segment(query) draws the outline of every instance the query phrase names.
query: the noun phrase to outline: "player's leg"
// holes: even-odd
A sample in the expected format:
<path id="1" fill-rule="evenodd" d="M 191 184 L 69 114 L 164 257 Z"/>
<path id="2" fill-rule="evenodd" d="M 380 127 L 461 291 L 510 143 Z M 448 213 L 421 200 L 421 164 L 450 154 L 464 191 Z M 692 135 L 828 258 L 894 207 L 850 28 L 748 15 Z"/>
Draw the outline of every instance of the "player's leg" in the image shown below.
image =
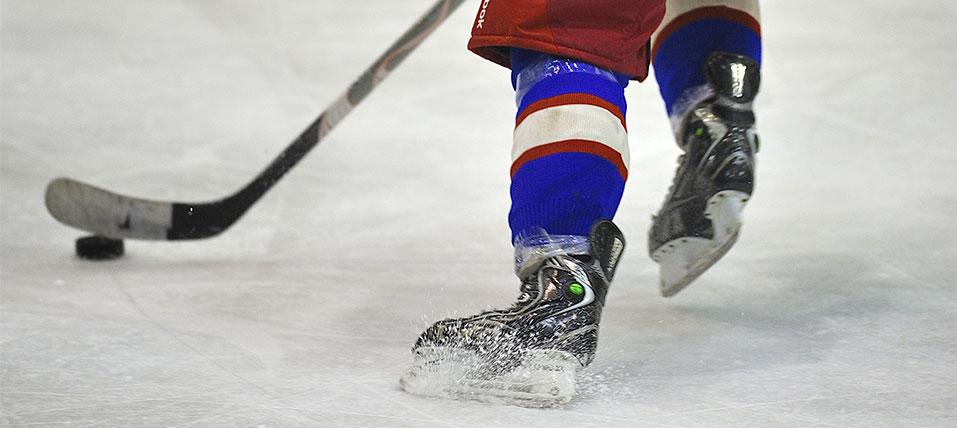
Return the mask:
<path id="1" fill-rule="evenodd" d="M 513 143 L 510 224 L 515 245 L 516 271 L 521 283 L 519 300 L 511 307 L 465 318 L 440 321 L 422 333 L 413 350 L 415 361 L 411 370 L 401 380 L 406 391 L 431 395 L 443 395 L 538 406 L 563 403 L 574 395 L 574 373 L 592 361 L 597 343 L 599 321 L 606 293 L 625 244 L 622 234 L 610 221 L 617 209 L 628 173 L 628 157 L 624 89 L 630 78 L 642 78 L 646 75 L 647 39 L 663 13 L 662 2 L 602 0 L 586 7 L 579 2 L 564 0 L 542 2 L 483 2 L 469 46 L 483 56 L 511 68 L 518 107 Z M 634 32 L 625 35 L 615 27 L 628 24 Z M 634 6 L 630 13 L 617 13 L 619 6 Z M 605 6 L 604 12 L 591 8 Z"/>
<path id="2" fill-rule="evenodd" d="M 535 253 L 535 243 L 544 236 L 561 237 L 568 242 L 586 242 L 591 228 L 598 221 L 613 218 L 617 210 L 628 174 L 629 155 L 625 116 L 627 105 L 623 94 L 630 78 L 582 61 L 513 47 L 511 51 L 512 80 L 516 93 L 517 110 L 512 153 L 509 223 L 517 252 L 517 271 L 520 279 L 533 271 L 539 260 L 522 255 Z"/>
<path id="3" fill-rule="evenodd" d="M 663 206 L 655 217 L 649 235 L 649 251 L 652 259 L 660 264 L 661 293 L 668 297 L 680 291 L 723 256 L 737 239 L 741 223 L 741 213 L 753 190 L 753 176 L 758 142 L 754 127 L 753 100 L 758 90 L 761 53 L 760 20 L 757 0 L 668 0 L 666 16 L 654 38 L 653 59 L 655 74 L 672 123 L 678 145 L 683 151 L 675 179 Z"/>
<path id="4" fill-rule="evenodd" d="M 521 296 L 511 308 L 481 313 L 473 317 L 440 321 L 422 334 L 414 348 L 415 365 L 402 380 L 405 390 L 428 395 L 451 395 L 489 401 L 504 401 L 522 405 L 543 406 L 565 402 L 574 395 L 575 371 L 592 361 L 597 343 L 599 318 L 615 265 L 625 244 L 620 232 L 611 222 L 599 222 L 613 217 L 622 196 L 628 165 L 624 88 L 629 79 L 582 61 L 514 48 L 510 57 L 518 107 L 513 142 L 510 225 L 515 246 L 516 272 L 521 282 Z M 602 271 L 602 263 L 611 266 L 606 274 Z"/>

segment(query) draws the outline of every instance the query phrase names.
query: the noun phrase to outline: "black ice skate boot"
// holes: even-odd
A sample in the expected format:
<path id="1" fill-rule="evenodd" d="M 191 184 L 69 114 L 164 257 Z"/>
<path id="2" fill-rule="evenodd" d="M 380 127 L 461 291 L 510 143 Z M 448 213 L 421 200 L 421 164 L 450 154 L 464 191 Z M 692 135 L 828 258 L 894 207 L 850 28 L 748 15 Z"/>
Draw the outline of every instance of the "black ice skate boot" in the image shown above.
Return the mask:
<path id="1" fill-rule="evenodd" d="M 479 400 L 535 407 L 546 407 L 567 403 L 575 395 L 575 373 L 593 360 L 596 349 L 600 317 L 608 287 L 624 249 L 625 241 L 619 229 L 609 221 L 601 221 L 593 226 L 590 237 L 553 237 L 580 239 L 579 251 L 571 250 L 566 243 L 537 247 L 519 266 L 519 272 L 529 272 L 522 279 L 521 294 L 515 304 L 507 309 L 483 312 L 472 317 L 439 321 L 423 332 L 413 347 L 413 365 L 400 380 L 403 389 L 414 394 Z"/>
<path id="2" fill-rule="evenodd" d="M 680 291 L 721 258 L 737 240 L 741 224 L 741 212 L 753 192 L 755 157 L 758 147 L 758 139 L 754 129 L 755 118 L 751 106 L 758 89 L 760 77 L 758 64 L 748 57 L 718 52 L 709 57 L 704 68 L 708 83 L 698 100 L 686 111 L 676 127 L 676 139 L 684 153 L 680 158 L 677 173 L 664 205 L 655 217 L 649 235 L 649 251 L 652 259 L 660 264 L 660 291 L 665 296 L 672 296 Z"/>

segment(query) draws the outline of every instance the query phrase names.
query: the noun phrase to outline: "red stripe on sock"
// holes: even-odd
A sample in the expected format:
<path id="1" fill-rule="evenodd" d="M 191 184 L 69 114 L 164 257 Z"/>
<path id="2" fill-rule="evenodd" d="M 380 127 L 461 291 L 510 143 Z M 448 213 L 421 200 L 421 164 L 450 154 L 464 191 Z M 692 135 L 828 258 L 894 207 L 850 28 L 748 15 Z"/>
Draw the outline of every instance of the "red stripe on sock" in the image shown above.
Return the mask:
<path id="1" fill-rule="evenodd" d="M 511 168 L 510 175 L 514 176 L 519 169 L 527 162 L 548 156 L 553 154 L 564 153 L 586 153 L 595 155 L 601 157 L 610 162 L 614 165 L 620 174 L 623 180 L 627 180 L 628 172 L 620 153 L 607 145 L 592 141 L 575 139 L 577 140 L 567 140 L 543 145 L 532 148 L 526 151 L 514 161 Z"/>
<path id="2" fill-rule="evenodd" d="M 517 117 L 515 126 L 517 127 L 530 115 L 535 112 L 543 110 L 547 108 L 565 105 L 583 104 L 596 106 L 604 109 L 608 111 L 618 118 L 627 131 L 625 119 L 619 108 L 615 105 L 599 97 L 585 93 L 570 93 L 544 99 L 531 104 Z"/>
<path id="3" fill-rule="evenodd" d="M 656 56 L 658 50 L 662 42 L 666 40 L 669 36 L 680 28 L 692 22 L 707 19 L 722 19 L 730 21 L 746 27 L 752 30 L 759 36 L 761 36 L 761 30 L 759 21 L 746 12 L 725 6 L 713 6 L 694 9 L 676 17 L 661 30 L 656 39 L 652 51 L 652 59 Z"/>

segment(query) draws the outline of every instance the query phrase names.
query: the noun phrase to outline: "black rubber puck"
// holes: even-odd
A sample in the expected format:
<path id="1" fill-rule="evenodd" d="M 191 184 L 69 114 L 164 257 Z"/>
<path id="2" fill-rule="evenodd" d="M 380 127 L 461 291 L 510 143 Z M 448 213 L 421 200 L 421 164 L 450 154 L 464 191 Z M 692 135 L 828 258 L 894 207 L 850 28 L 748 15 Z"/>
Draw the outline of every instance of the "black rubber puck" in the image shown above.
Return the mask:
<path id="1" fill-rule="evenodd" d="M 100 236 L 88 236 L 77 239 L 75 247 L 77 256 L 84 259 L 93 260 L 109 260 L 121 257 L 124 253 L 124 241 Z"/>

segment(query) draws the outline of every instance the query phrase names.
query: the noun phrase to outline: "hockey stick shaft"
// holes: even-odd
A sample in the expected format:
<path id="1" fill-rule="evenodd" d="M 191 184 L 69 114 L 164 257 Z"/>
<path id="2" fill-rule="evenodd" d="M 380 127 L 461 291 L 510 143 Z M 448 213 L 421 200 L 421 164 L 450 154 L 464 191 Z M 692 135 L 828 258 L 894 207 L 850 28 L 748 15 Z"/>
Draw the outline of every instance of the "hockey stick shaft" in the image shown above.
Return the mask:
<path id="1" fill-rule="evenodd" d="M 350 85 L 349 89 L 324 110 L 320 116 L 262 172 L 250 184 L 257 184 L 249 194 L 253 202 L 260 197 L 280 178 L 294 166 L 333 129 L 360 103 L 417 47 L 465 0 L 440 0 L 414 25 L 388 49 Z"/>
<path id="2" fill-rule="evenodd" d="M 410 28 L 350 85 L 348 89 L 327 108 L 255 178 L 239 191 L 218 201 L 202 203 L 187 203 L 156 201 L 120 195 L 82 182 L 66 178 L 54 179 L 46 190 L 46 205 L 51 214 L 62 223 L 108 237 L 121 239 L 172 240 L 186 240 L 212 237 L 227 229 L 237 220 L 320 142 L 339 123 L 458 7 L 465 0 L 439 0 Z"/>

